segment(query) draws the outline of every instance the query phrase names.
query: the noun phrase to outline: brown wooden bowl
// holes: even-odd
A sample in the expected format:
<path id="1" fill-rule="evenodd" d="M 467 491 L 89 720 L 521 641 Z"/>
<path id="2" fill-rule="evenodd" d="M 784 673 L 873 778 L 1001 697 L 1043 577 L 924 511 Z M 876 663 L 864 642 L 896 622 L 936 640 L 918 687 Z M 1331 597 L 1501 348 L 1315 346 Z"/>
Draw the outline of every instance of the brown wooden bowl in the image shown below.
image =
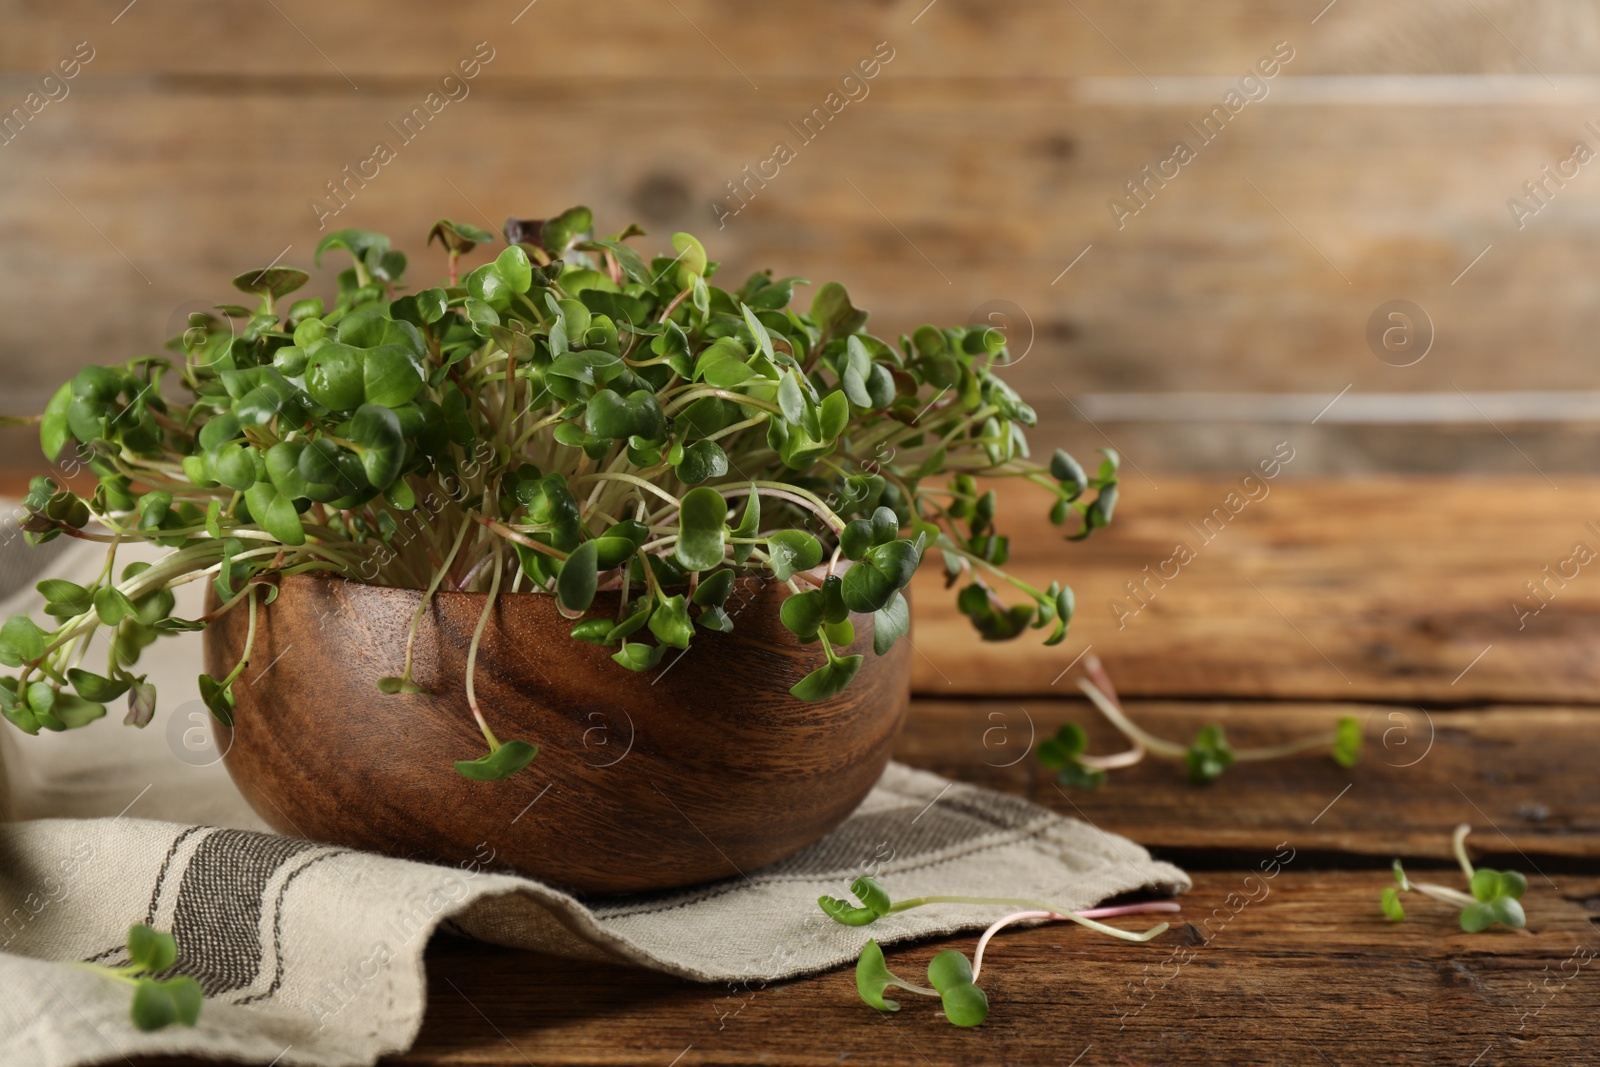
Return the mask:
<path id="1" fill-rule="evenodd" d="M 752 575 L 744 577 L 727 607 L 737 626 L 729 635 L 698 630 L 688 652 L 670 652 L 651 672 L 633 673 L 610 660 L 613 649 L 574 640 L 548 594 L 502 594 L 483 635 L 474 682 L 481 708 L 499 739 L 536 743 L 541 752 L 525 770 L 501 782 L 472 782 L 454 771 L 453 760 L 477 758 L 487 750 L 464 695 L 467 649 L 486 595 L 441 592 L 421 620 L 413 676 L 428 694 L 383 695 L 376 681 L 401 672 L 408 626 L 423 593 L 313 576 L 288 576 L 274 605 L 260 609 L 252 660 L 235 684 L 234 727 L 214 726 L 227 769 L 255 811 L 279 832 L 407 858 L 514 870 L 578 893 L 618 893 L 675 887 L 742 874 L 795 853 L 830 832 L 859 804 L 883 770 L 908 705 L 911 649 L 903 639 L 883 657 L 873 655 L 871 616 L 853 616 L 863 667 L 846 691 L 824 702 L 802 703 L 787 690 L 823 660 L 818 646 L 802 647 L 776 617 L 786 586 Z M 250 611 L 242 606 L 205 631 L 206 670 L 219 679 L 233 669 L 244 646 Z M 616 594 L 600 593 L 592 611 L 616 617 Z"/>

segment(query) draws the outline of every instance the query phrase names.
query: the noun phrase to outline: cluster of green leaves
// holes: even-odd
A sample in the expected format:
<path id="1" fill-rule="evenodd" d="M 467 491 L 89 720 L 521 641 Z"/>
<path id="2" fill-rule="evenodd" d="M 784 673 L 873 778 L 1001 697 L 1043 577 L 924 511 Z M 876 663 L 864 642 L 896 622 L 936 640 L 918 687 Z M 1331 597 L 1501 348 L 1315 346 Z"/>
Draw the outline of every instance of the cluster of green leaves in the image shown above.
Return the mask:
<path id="1" fill-rule="evenodd" d="M 1057 772 L 1057 780 L 1060 785 L 1091 791 L 1104 784 L 1107 776 L 1106 769 L 1084 763 L 1083 758 L 1087 753 L 1088 740 L 1086 732 L 1077 723 L 1065 723 L 1060 726 L 1055 734 L 1040 741 L 1035 748 L 1036 759 L 1046 768 Z"/>
<path id="2" fill-rule="evenodd" d="M 1214 781 L 1235 764 L 1236 755 L 1226 737 L 1223 727 L 1219 724 L 1208 724 L 1200 729 L 1194 741 L 1185 752 L 1185 764 L 1191 783 L 1204 784 Z"/>
<path id="3" fill-rule="evenodd" d="M 1405 912 L 1399 894 L 1414 891 L 1431 898 L 1460 908 L 1459 921 L 1460 929 L 1468 933 L 1478 933 L 1497 923 L 1512 928 L 1523 928 L 1527 922 L 1521 900 L 1527 890 L 1527 879 L 1519 872 L 1472 866 L 1464 851 L 1465 826 L 1457 830 L 1455 846 L 1457 854 L 1468 881 L 1470 894 L 1439 885 L 1413 882 L 1408 878 L 1399 859 L 1393 861 L 1393 873 L 1396 885 L 1387 887 L 1381 895 L 1380 906 L 1385 916 L 1393 922 L 1405 921 Z"/>
<path id="4" fill-rule="evenodd" d="M 194 978 L 182 975 L 165 978 L 157 977 L 169 971 L 177 961 L 177 944 L 172 935 L 143 924 L 135 924 L 129 928 L 126 945 L 130 963 L 122 968 L 93 964 L 79 965 L 134 988 L 130 1011 L 133 1024 L 142 1031 L 155 1031 L 176 1023 L 191 1027 L 196 1025 L 203 1003 L 203 989 Z"/>
<path id="5" fill-rule="evenodd" d="M 58 391 L 39 421 L 42 448 L 53 461 L 70 448 L 98 481 L 85 495 L 40 478 L 29 491 L 25 529 L 35 542 L 64 535 L 104 543 L 107 563 L 96 583 L 41 582 L 52 627 L 18 616 L 0 628 L 0 662 L 21 672 L 0 682 L 0 712 L 27 732 L 83 726 L 126 693 L 129 724 L 149 723 L 156 695 L 134 665 L 155 637 L 194 629 L 241 605 L 254 614 L 272 604 L 281 576 L 318 571 L 385 586 L 438 589 L 489 592 L 484 619 L 502 590 L 548 592 L 572 620 L 572 637 L 610 647 L 622 668 L 647 672 L 700 633 L 732 630 L 736 582 L 744 574 L 788 585 L 782 620 L 802 642 L 818 644 L 823 662 L 791 691 L 809 701 L 838 694 L 862 666 L 855 628 L 870 617 L 873 654 L 884 655 L 910 626 L 904 588 L 929 551 L 939 552 L 961 607 L 984 639 L 1012 638 L 1031 625 L 1062 641 L 1073 610 L 1070 589 L 1039 589 L 1004 573 L 1008 542 L 995 528 L 996 497 L 977 478 L 1022 477 L 1050 494 L 1052 518 L 1078 539 L 1109 522 L 1116 497 L 1116 456 L 1108 452 L 1093 479 L 1061 451 L 1046 466 L 1030 461 L 1024 431 L 1035 414 L 994 372 L 1008 360 L 1000 330 L 926 326 L 893 342 L 864 332 L 867 317 L 836 282 L 820 286 L 807 306 L 795 306 L 797 279 L 756 272 L 735 288 L 712 283 L 718 268 L 691 234 L 674 234 L 671 253 L 647 259 L 627 243 L 642 230 L 596 236 L 589 210 L 578 207 L 546 220 L 508 219 L 505 248 L 461 274 L 462 261 L 496 242 L 488 231 L 442 218 L 428 232 L 449 258 L 446 284 L 407 288 L 407 259 L 381 234 L 348 229 L 327 235 L 315 252 L 348 256 L 331 297 L 292 298 L 311 275 L 288 265 L 241 274 L 233 285 L 256 300 L 195 315 L 164 351 L 114 367 L 88 366 Z M 468 665 L 468 698 L 490 753 L 456 764 L 468 778 L 504 778 L 534 758 L 534 745 L 497 740 L 471 686 L 477 638 Z M 174 617 L 172 587 L 198 577 L 210 580 L 219 607 L 198 621 Z M 214 716 L 230 723 L 245 655 L 229 675 L 199 682 Z M 117 547 L 139 541 L 171 550 L 157 564 L 116 569 Z M 405 665 L 379 687 L 398 696 L 419 691 L 408 646 Z M 103 671 L 82 664 L 102 627 L 110 641 Z M 1009 584 L 1026 602 L 1008 607 L 995 583 Z"/>

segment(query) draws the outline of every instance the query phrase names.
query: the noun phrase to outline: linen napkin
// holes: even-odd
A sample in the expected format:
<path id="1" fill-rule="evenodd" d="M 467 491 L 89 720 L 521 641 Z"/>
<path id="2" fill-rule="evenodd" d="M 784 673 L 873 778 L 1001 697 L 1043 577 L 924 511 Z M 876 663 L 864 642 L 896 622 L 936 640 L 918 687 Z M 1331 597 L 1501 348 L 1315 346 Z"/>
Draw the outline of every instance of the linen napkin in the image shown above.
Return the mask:
<path id="1" fill-rule="evenodd" d="M 922 893 L 1040 897 L 1076 910 L 1137 889 L 1169 896 L 1189 889 L 1188 876 L 1129 841 L 1022 800 L 893 764 L 857 811 L 825 840 L 786 860 L 737 878 L 680 891 L 582 900 L 532 880 L 495 873 L 492 841 L 456 868 L 422 864 L 271 833 L 243 801 L 213 752 L 195 682 L 200 660 L 197 634 L 157 642 L 140 662 L 161 691 L 162 710 L 145 730 L 126 729 L 112 717 L 68 734 L 28 737 L 0 723 L 0 873 L 0 1059 L 8 1067 L 73 1067 L 159 1054 L 292 1065 L 370 1064 L 414 1041 L 425 1004 L 424 945 L 438 931 L 564 956 L 624 962 L 700 981 L 774 981 L 833 968 L 856 958 L 867 932 L 830 921 L 814 904 L 819 894 L 840 895 L 863 872 Z M 174 933 L 181 951 L 173 972 L 194 976 L 207 994 L 199 1025 L 141 1034 L 129 1021 L 130 988 L 74 963 L 125 964 L 127 927 L 140 921 Z M 104 560 L 93 545 L 26 547 L 18 537 L 0 537 L 0 616 L 38 606 L 31 584 L 40 571 L 88 583 Z M 975 908 L 929 905 L 875 924 L 870 935 L 885 943 L 981 927 L 993 918 Z M 179 614 L 198 615 L 196 582 L 180 595 Z"/>

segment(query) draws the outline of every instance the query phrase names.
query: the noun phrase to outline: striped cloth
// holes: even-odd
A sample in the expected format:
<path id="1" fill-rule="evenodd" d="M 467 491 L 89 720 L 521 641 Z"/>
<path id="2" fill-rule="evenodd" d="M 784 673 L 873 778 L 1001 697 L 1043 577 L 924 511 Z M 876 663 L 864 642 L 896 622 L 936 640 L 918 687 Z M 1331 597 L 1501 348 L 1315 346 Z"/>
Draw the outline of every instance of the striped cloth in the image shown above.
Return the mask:
<path id="1" fill-rule="evenodd" d="M 7 1067 L 68 1067 L 159 1054 L 291 1064 L 368 1064 L 413 1042 L 425 1004 L 423 948 L 436 931 L 565 956 L 628 963 L 703 981 L 766 983 L 852 962 L 869 934 L 884 943 L 981 927 L 994 917 L 981 909 L 934 905 L 884 919 L 867 931 L 834 924 L 814 904 L 819 894 L 841 895 L 855 876 L 872 873 L 897 895 L 949 894 L 1043 898 L 1077 910 L 1136 889 L 1174 895 L 1190 887 L 1186 875 L 1133 843 L 1019 799 L 893 764 L 850 820 L 816 846 L 748 876 L 681 891 L 584 901 L 531 880 L 490 872 L 492 847 L 456 867 L 426 865 L 273 834 L 244 804 L 215 757 L 196 744 L 198 634 L 156 643 L 141 662 L 161 690 L 163 706 L 150 728 L 126 730 L 112 717 L 71 734 L 30 737 L 0 725 L 0 867 L 0 1062 Z M 208 995 L 198 1027 L 140 1033 L 129 1021 L 129 989 L 73 962 L 126 963 L 125 931 L 136 921 L 174 932 L 181 950 L 173 972 L 196 977 Z M 32 565 L 48 560 L 51 575 L 89 582 L 103 561 L 93 546 L 53 544 L 30 556 L 18 538 L 0 539 L 0 614 L 33 607 Z M 180 597 L 179 614 L 199 613 Z"/>

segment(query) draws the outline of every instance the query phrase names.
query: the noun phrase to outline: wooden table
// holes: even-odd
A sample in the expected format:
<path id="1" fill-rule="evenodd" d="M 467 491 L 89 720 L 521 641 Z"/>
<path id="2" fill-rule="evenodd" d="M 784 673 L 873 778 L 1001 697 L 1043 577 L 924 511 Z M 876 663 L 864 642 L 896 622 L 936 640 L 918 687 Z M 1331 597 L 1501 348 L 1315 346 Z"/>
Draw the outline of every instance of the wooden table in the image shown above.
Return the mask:
<path id="1" fill-rule="evenodd" d="M 980 1030 L 956 1030 L 930 1010 L 882 1016 L 859 1003 L 849 969 L 754 990 L 698 985 L 631 969 L 562 962 L 440 937 L 428 952 L 429 1004 L 418 1043 L 396 1063 L 571 1064 L 1198 1064 L 1205 1063 L 1568 1064 L 1600 1060 L 1595 1021 L 1600 989 L 1600 790 L 1595 789 L 1600 683 L 1600 565 L 1563 567 L 1579 542 L 1600 549 L 1600 480 L 1379 481 L 1278 483 L 1202 545 L 1192 527 L 1222 504 L 1235 483 L 1158 477 L 1129 484 L 1114 527 L 1083 546 L 1063 546 L 1024 496 L 1004 498 L 1018 574 L 1041 583 L 1058 576 L 1076 586 L 1080 613 L 1064 646 L 976 644 L 935 579 L 916 588 L 917 698 L 897 755 L 915 766 L 1014 793 L 1145 843 L 1195 876 L 1179 921 L 1153 945 L 1130 945 L 1056 926 L 1008 932 L 994 945 L 983 975 L 993 1010 Z M 1348 772 L 1321 755 L 1237 767 L 1213 787 L 1191 787 L 1174 764 L 1146 762 L 1091 793 L 1064 792 L 1023 753 L 1029 738 L 1077 720 L 1103 751 L 1115 741 L 1076 693 L 1071 663 L 1092 644 L 1140 720 L 1157 733 L 1186 740 L 1205 722 L 1222 722 L 1236 744 L 1273 743 L 1357 714 L 1367 722 L 1365 760 Z M 1453 910 L 1408 897 L 1409 921 L 1393 926 L 1377 910 L 1393 855 L 1444 882 L 1458 881 L 1448 834 L 1465 820 L 1479 862 L 1526 873 L 1528 932 L 1460 933 Z M 1196 556 L 1131 616 L 1108 605 L 1182 541 Z M 890 949 L 890 967 L 915 974 L 937 945 Z M 1539 614 L 1523 583 L 1542 581 L 1551 572 Z M 1275 856 L 1283 867 L 1270 882 L 1258 874 Z"/>

